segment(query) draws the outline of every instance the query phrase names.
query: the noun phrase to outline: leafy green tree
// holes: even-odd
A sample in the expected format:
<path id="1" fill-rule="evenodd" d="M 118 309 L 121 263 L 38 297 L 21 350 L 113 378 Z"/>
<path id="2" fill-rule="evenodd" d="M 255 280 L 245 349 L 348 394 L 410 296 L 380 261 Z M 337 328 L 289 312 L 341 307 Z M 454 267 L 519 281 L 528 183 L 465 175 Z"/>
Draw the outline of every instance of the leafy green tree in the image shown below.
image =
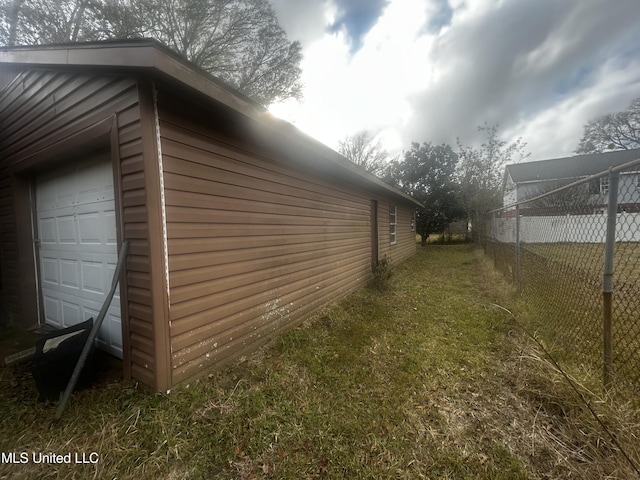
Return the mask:
<path id="1" fill-rule="evenodd" d="M 457 173 L 460 185 L 459 196 L 459 204 L 465 213 L 467 220 L 477 227 L 482 216 L 488 212 L 502 205 L 502 185 L 505 164 L 515 161 L 521 161 L 530 155 L 524 151 L 526 144 L 520 138 L 510 144 L 498 136 L 498 126 L 485 125 L 477 128 L 486 135 L 486 140 L 478 147 L 464 146 L 458 138 L 458 145 L 460 161 Z"/>
<path id="2" fill-rule="evenodd" d="M 589 121 L 584 127 L 584 133 L 575 151 L 576 154 L 585 154 L 600 153 L 608 151 L 636 149 L 640 147 L 640 96 L 632 101 L 629 107 L 623 111 L 604 115 Z"/>
<path id="3" fill-rule="evenodd" d="M 458 156 L 450 146 L 445 144 L 435 145 L 428 143 L 420 144 L 413 142 L 410 150 L 405 152 L 403 160 L 393 162 L 387 173 L 400 187 L 423 204 L 425 208 L 418 209 L 416 217 L 416 231 L 421 237 L 424 246 L 429 234 L 443 232 L 448 225 L 462 217 L 465 213 L 461 210 L 457 200 L 458 194 L 458 185 L 456 179 L 456 168 L 458 161 Z"/>
<path id="4" fill-rule="evenodd" d="M 102 40 L 106 39 L 148 37 L 158 40 L 190 61 L 264 105 L 291 98 L 300 98 L 302 90 L 300 62 L 302 58 L 300 43 L 288 41 L 285 31 L 280 26 L 268 0 L 0 0 L 0 45 L 29 45 Z"/>

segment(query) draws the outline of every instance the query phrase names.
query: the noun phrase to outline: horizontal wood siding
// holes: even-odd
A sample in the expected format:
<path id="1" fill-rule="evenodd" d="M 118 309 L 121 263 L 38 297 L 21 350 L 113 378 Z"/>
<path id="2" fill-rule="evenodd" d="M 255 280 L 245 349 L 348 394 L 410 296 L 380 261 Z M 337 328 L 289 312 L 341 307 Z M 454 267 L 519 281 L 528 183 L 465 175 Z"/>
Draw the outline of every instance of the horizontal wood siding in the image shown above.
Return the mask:
<path id="1" fill-rule="evenodd" d="M 391 200 L 387 198 L 379 198 L 379 230 L 380 238 L 379 259 L 387 257 L 393 265 L 399 264 L 416 253 L 416 248 L 415 231 L 412 231 L 412 224 L 415 208 L 413 204 L 400 203 L 396 200 Z M 395 205 L 397 209 L 396 243 L 391 245 L 390 236 L 390 209 Z"/>
<path id="2" fill-rule="evenodd" d="M 122 222 L 124 230 L 124 237 L 130 242 L 126 266 L 128 318 L 129 369 L 132 377 L 155 389 L 155 361 L 152 298 L 150 271 L 149 237 L 147 219 L 145 176 L 143 157 L 143 147 L 140 117 L 140 107 L 138 102 L 118 113 L 118 132 L 120 155 Z"/>
<path id="3" fill-rule="evenodd" d="M 18 286 L 25 274 L 18 266 L 18 259 L 30 255 L 31 246 L 21 248 L 16 239 L 15 193 L 12 189 L 10 168 L 18 167 L 30 156 L 47 149 L 85 130 L 92 125 L 116 115 L 117 121 L 121 179 L 123 239 L 131 241 L 126 273 L 131 359 L 130 371 L 134 377 L 153 387 L 154 352 L 151 347 L 153 335 L 151 321 L 147 239 L 144 194 L 145 190 L 141 145 L 140 114 L 137 97 L 137 81 L 132 78 L 40 70 L 20 72 L 0 96 L 0 220 L 2 224 L 1 249 L 5 294 L 10 312 L 19 316 L 24 310 L 25 299 Z M 41 168 L 53 168 L 47 164 Z"/>
<path id="4" fill-rule="evenodd" d="M 385 198 L 380 198 L 378 203 L 379 223 L 378 221 L 379 243 L 379 258 L 380 260 L 386 257 L 391 258 L 392 246 L 390 243 L 390 225 L 389 220 L 390 202 Z"/>
<path id="5" fill-rule="evenodd" d="M 397 204 L 398 219 L 397 220 L 397 243 L 391 249 L 391 257 L 394 264 L 401 263 L 416 253 L 416 242 L 415 231 L 412 231 L 412 224 L 415 208 L 416 206 Z"/>
<path id="6" fill-rule="evenodd" d="M 198 374 L 206 368 L 247 352 L 282 329 L 300 321 L 320 307 L 365 284 L 370 278 L 371 252 L 370 195 L 334 185 L 267 160 L 214 138 L 215 134 L 160 110 L 170 273 L 170 305 L 173 384 L 184 381 Z"/>

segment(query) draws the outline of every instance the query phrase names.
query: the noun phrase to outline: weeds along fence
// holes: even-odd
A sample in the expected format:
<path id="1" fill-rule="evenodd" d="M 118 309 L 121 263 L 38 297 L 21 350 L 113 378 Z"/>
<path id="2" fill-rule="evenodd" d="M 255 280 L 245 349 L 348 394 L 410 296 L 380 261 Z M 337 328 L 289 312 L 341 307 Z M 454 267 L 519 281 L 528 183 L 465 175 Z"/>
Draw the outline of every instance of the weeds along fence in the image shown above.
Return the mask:
<path id="1" fill-rule="evenodd" d="M 484 234 L 480 238 L 486 254 L 492 258 L 496 267 L 514 282 L 538 334 L 583 364 L 601 370 L 604 387 L 631 388 L 634 394 L 640 393 L 640 159 L 578 181 L 551 189 L 542 182 L 526 186 L 530 198 L 490 213 L 482 224 Z"/>

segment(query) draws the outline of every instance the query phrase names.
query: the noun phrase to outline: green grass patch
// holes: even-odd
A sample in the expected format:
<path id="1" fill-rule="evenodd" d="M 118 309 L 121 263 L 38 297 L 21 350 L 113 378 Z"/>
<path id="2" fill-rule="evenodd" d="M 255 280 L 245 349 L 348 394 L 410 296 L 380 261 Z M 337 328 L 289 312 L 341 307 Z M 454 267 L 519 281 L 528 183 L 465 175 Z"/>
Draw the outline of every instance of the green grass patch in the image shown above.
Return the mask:
<path id="1" fill-rule="evenodd" d="M 278 337 L 267 347 L 228 368 L 173 391 L 170 395 L 152 395 L 129 383 L 114 381 L 75 394 L 61 422 L 53 422 L 55 407 L 37 403 L 29 377 L 18 369 L 2 369 L 0 396 L 0 452 L 81 453 L 98 452 L 99 463 L 87 465 L 0 464 L 0 478 L 275 479 L 325 478 L 329 479 L 430 478 L 473 479 L 596 478 L 620 472 L 620 458 L 599 433 L 589 436 L 579 433 L 581 415 L 541 358 L 518 332 L 509 315 L 491 305 L 510 298 L 510 292 L 471 245 L 429 246 L 395 269 L 387 290 L 364 289 L 335 304 L 307 323 Z M 560 448 L 554 438 L 576 449 Z"/>
<path id="2" fill-rule="evenodd" d="M 571 362 L 584 364 L 596 372 L 603 372 L 603 305 L 602 280 L 604 257 L 604 244 L 581 244 L 559 243 L 523 245 L 521 260 L 521 282 L 522 296 L 518 307 L 532 329 L 538 331 L 551 348 L 559 347 L 556 353 Z M 614 383 L 617 389 L 636 396 L 640 391 L 640 325 L 637 320 L 637 312 L 640 307 L 640 287 L 638 283 L 640 248 L 637 243 L 618 243 L 615 249 L 612 335 Z"/>

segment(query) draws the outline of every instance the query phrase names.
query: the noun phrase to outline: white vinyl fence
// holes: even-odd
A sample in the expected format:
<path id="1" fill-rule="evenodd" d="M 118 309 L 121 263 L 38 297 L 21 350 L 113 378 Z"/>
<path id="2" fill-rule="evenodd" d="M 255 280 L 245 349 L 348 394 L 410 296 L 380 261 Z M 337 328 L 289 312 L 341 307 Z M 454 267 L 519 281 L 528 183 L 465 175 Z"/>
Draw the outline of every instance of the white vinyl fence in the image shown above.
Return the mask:
<path id="1" fill-rule="evenodd" d="M 605 243 L 607 214 L 588 215 L 536 216 L 520 216 L 520 242 L 525 243 Z M 616 227 L 616 242 L 640 242 L 640 213 L 618 213 Z M 488 232 L 498 243 L 516 243 L 516 217 L 495 218 L 492 231 Z"/>
<path id="2" fill-rule="evenodd" d="M 623 178 L 638 178 L 640 159 L 627 164 L 612 168 L 570 184 L 491 212 L 483 219 L 481 243 L 497 269 L 513 282 L 521 302 L 528 307 L 527 317 L 533 329 L 542 331 L 547 340 L 561 348 L 579 363 L 602 370 L 603 386 L 608 389 L 614 385 L 631 389 L 634 395 L 640 395 L 640 201 L 618 201 L 633 199 L 640 193 L 640 182 L 623 182 Z M 600 203 L 594 203 L 592 196 L 585 200 L 586 184 L 608 185 L 607 198 L 598 197 Z M 603 214 L 581 214 L 595 209 L 604 210 Z"/>

